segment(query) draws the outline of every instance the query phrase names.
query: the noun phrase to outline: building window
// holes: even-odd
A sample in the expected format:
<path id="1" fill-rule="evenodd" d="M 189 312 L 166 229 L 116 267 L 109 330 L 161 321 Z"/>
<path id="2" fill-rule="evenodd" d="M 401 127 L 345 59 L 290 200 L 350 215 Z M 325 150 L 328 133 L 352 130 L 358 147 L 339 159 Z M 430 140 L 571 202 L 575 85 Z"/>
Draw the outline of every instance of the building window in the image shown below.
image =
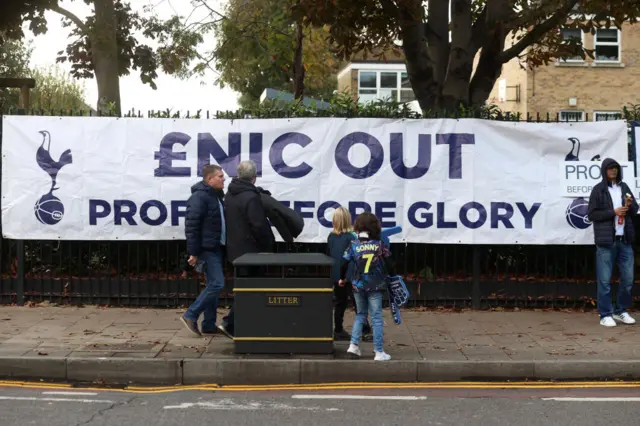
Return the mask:
<path id="1" fill-rule="evenodd" d="M 577 28 L 562 28 L 560 31 L 564 42 L 572 42 L 580 44 L 578 45 L 583 45 L 583 33 L 581 29 Z M 583 55 L 574 55 L 561 59 L 561 61 L 568 62 L 583 62 L 584 60 Z"/>
<path id="2" fill-rule="evenodd" d="M 622 118 L 622 113 L 613 111 L 594 111 L 594 121 L 600 121 L 621 120 Z"/>
<path id="3" fill-rule="evenodd" d="M 620 33 L 618 29 L 612 28 L 614 29 L 598 29 L 595 36 L 594 47 L 595 45 L 595 60 L 603 62 L 620 62 Z"/>
<path id="4" fill-rule="evenodd" d="M 559 120 L 563 122 L 571 122 L 584 121 L 584 111 L 571 110 L 568 110 L 564 111 L 560 111 Z"/>
<path id="5" fill-rule="evenodd" d="M 501 79 L 499 80 L 498 89 L 498 101 L 501 102 L 506 102 L 506 94 L 507 90 L 506 79 Z"/>
<path id="6" fill-rule="evenodd" d="M 359 103 L 365 103 L 377 100 L 389 101 L 390 100 L 402 103 L 410 102 L 415 100 L 415 96 L 411 86 L 406 72 L 388 71 L 359 71 L 358 87 Z"/>

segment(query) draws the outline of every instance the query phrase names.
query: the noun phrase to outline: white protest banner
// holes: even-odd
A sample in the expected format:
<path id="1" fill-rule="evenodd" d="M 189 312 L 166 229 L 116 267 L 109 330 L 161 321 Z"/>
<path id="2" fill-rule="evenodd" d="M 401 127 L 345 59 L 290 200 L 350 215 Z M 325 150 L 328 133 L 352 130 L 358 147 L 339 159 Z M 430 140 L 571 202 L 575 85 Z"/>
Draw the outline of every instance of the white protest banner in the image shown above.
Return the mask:
<path id="1" fill-rule="evenodd" d="M 636 176 L 640 178 L 640 148 L 637 146 L 640 141 L 640 121 L 635 120 L 630 122 L 631 128 L 631 138 L 634 144 L 635 150 Z"/>
<path id="2" fill-rule="evenodd" d="M 589 198 L 591 192 L 594 186 L 602 181 L 601 167 L 602 161 L 567 161 L 559 164 L 561 178 L 560 195 L 566 197 L 580 197 Z M 635 181 L 634 163 L 626 161 L 618 161 L 622 170 L 622 178 L 627 181 L 629 186 L 632 187 L 631 182 Z"/>
<path id="3" fill-rule="evenodd" d="M 259 167 L 258 185 L 270 190 L 274 197 L 302 213 L 306 225 L 299 242 L 325 242 L 330 231 L 332 212 L 338 204 L 349 208 L 354 216 L 367 209 L 377 214 L 384 227 L 402 226 L 403 232 L 391 238 L 396 242 L 484 244 L 592 244 L 593 236 L 586 215 L 586 199 L 568 199 L 558 195 L 559 166 L 570 154 L 572 161 L 588 160 L 596 156 L 627 160 L 627 133 L 624 121 L 540 124 L 469 119 L 441 119 L 419 120 L 317 118 L 224 120 L 4 116 L 2 140 L 2 224 L 4 237 L 18 239 L 113 240 L 153 240 L 184 239 L 184 218 L 186 202 L 204 164 L 218 163 L 231 176 L 240 160 L 253 159 Z M 580 141 L 581 148 L 578 156 L 574 140 Z"/>

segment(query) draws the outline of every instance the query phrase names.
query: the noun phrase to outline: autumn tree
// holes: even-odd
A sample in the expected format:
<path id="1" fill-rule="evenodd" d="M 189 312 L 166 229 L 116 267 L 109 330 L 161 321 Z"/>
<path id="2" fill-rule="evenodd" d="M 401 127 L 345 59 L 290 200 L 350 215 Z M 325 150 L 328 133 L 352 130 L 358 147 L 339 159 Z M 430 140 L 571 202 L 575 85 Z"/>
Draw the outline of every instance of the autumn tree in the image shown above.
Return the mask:
<path id="1" fill-rule="evenodd" d="M 240 103 L 244 106 L 257 102 L 262 91 L 267 87 L 294 92 L 295 98 L 300 98 L 303 94 L 314 97 L 327 98 L 331 96 L 337 85 L 336 76 L 340 63 L 332 50 L 333 46 L 327 41 L 329 35 L 326 28 L 304 28 L 301 22 L 295 19 L 290 10 L 298 0 L 254 0 L 248 1 L 230 0 L 224 13 L 224 19 L 219 20 L 215 27 L 217 43 L 215 50 L 211 54 L 215 59 L 215 66 L 220 73 L 219 80 L 241 94 Z"/>
<path id="2" fill-rule="evenodd" d="M 209 72 L 216 73 L 216 84 L 227 86 L 240 93 L 239 104 L 246 108 L 254 106 L 259 102 L 259 98 L 265 88 L 291 91 L 298 100 L 302 95 L 325 98 L 330 97 L 337 86 L 336 76 L 340 62 L 333 51 L 335 47 L 329 41 L 327 28 L 305 26 L 301 17 L 293 15 L 292 10 L 300 0 L 229 0 L 224 8 L 215 8 L 209 0 L 193 0 L 194 12 L 207 11 L 196 18 L 182 20 L 179 26 L 172 20 L 172 28 L 168 31 L 176 39 L 193 41 L 187 34 L 207 34 L 215 36 L 215 44 L 198 43 L 194 44 L 182 43 L 181 48 L 186 51 L 195 50 L 177 73 L 184 78 L 190 78 L 194 75 L 202 76 Z"/>
<path id="3" fill-rule="evenodd" d="M 340 57 L 348 60 L 354 53 L 379 51 L 399 46 L 404 56 L 411 85 L 422 109 L 455 108 L 461 105 L 477 106 L 485 103 L 505 63 L 517 58 L 523 66 L 534 67 L 545 64 L 556 58 L 564 58 L 578 54 L 593 55 L 576 40 L 564 43 L 558 30 L 563 25 L 591 32 L 600 27 L 621 26 L 623 22 L 634 22 L 640 13 L 637 0 L 410 0 L 301 0 L 295 12 L 308 26 L 328 26 L 332 42 L 338 44 Z M 474 58 L 477 62 L 474 71 Z"/>
<path id="4" fill-rule="evenodd" d="M 31 90 L 30 99 L 30 109 L 34 110 L 55 111 L 70 111 L 75 113 L 88 111 L 90 108 L 86 102 L 84 85 L 79 81 L 71 77 L 68 72 L 64 71 L 58 65 L 45 68 L 35 68 L 30 73 L 30 77 L 35 79 L 36 83 L 35 88 Z"/>
<path id="5" fill-rule="evenodd" d="M 0 43 L 0 77 L 19 78 L 26 78 L 30 76 L 29 63 L 32 51 L 31 46 L 27 45 L 21 40 L 12 40 L 7 38 L 4 42 Z M 5 110 L 13 106 L 17 106 L 19 102 L 19 91 L 6 88 L 0 88 L 0 109 Z M 5 33 L 0 33 L 1 38 Z"/>
<path id="6" fill-rule="evenodd" d="M 20 39 L 16 40 L 8 39 L 0 45 L 0 77 L 19 78 L 33 78 L 37 84 L 30 92 L 30 108 L 36 110 L 64 110 L 85 111 L 89 108 L 86 103 L 83 85 L 57 66 L 46 68 L 31 68 L 29 64 L 32 51 L 31 46 Z M 20 94 L 18 89 L 0 89 L 0 111 L 8 111 L 19 107 L 19 100 Z"/>
<path id="7" fill-rule="evenodd" d="M 10 0 L 8 7 L 4 8 L 0 20 L 0 30 L 6 31 L 8 37 L 16 38 L 24 35 L 18 23 L 29 22 L 30 30 L 36 35 L 46 33 L 46 21 L 43 13 L 47 10 L 55 12 L 64 17 L 64 25 L 70 28 L 74 41 L 64 50 L 59 52 L 58 62 L 71 62 L 72 75 L 77 78 L 91 78 L 95 76 L 98 88 L 98 110 L 120 112 L 120 100 L 119 77 L 128 74 L 133 70 L 139 71 L 142 82 L 155 88 L 158 69 L 170 73 L 175 69 L 176 62 L 189 61 L 192 50 L 177 51 L 172 47 L 184 43 L 193 46 L 202 40 L 199 34 L 172 31 L 175 20 L 160 23 L 155 17 L 145 17 L 132 10 L 129 2 L 122 0 L 84 0 L 86 4 L 93 6 L 93 14 L 83 19 L 59 5 L 58 0 Z M 156 40 L 158 45 L 155 49 L 139 40 Z M 187 40 L 174 40 L 183 36 L 191 38 Z"/>

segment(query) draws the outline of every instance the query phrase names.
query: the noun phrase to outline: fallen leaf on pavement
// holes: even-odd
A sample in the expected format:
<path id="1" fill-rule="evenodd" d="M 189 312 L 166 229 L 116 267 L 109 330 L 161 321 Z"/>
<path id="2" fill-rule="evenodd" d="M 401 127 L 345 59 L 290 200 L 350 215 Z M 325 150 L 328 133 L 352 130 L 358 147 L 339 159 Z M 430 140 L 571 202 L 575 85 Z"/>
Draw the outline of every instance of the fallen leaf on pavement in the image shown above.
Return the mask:
<path id="1" fill-rule="evenodd" d="M 48 353 L 40 351 L 39 350 L 38 355 L 43 356 L 47 356 L 48 354 Z"/>

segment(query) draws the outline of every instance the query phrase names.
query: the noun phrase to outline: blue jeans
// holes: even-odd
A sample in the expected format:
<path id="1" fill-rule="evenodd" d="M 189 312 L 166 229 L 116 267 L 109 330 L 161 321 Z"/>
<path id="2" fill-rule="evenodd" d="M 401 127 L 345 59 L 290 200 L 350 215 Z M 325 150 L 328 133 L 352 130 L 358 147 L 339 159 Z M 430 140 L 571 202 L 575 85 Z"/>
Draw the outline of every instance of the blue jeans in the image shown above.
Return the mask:
<path id="1" fill-rule="evenodd" d="M 191 305 L 184 315 L 185 319 L 197 321 L 201 313 L 205 315 L 200 329 L 204 332 L 216 331 L 216 323 L 219 292 L 224 288 L 224 278 L 222 262 L 222 254 L 218 249 L 216 251 L 205 251 L 200 254 L 199 259 L 204 260 L 204 268 L 206 280 L 206 284 L 205 288 Z"/>
<path id="2" fill-rule="evenodd" d="M 613 247 L 607 247 L 597 246 L 596 253 L 597 289 L 597 304 L 601 319 L 614 314 L 618 315 L 624 313 L 631 305 L 632 301 L 632 297 L 631 293 L 634 282 L 634 252 L 632 246 L 622 241 L 615 240 Z M 611 278 L 614 265 L 617 261 L 618 266 L 620 281 L 617 297 L 617 307 L 614 312 L 611 297 Z"/>
<path id="3" fill-rule="evenodd" d="M 373 331 L 374 350 L 377 352 L 383 352 L 383 341 L 384 335 L 382 313 L 382 292 L 378 291 L 370 292 L 354 292 L 354 296 L 356 301 L 357 311 L 352 331 L 351 344 L 358 345 L 362 334 L 362 330 L 369 313 L 371 314 L 371 324 Z"/>

